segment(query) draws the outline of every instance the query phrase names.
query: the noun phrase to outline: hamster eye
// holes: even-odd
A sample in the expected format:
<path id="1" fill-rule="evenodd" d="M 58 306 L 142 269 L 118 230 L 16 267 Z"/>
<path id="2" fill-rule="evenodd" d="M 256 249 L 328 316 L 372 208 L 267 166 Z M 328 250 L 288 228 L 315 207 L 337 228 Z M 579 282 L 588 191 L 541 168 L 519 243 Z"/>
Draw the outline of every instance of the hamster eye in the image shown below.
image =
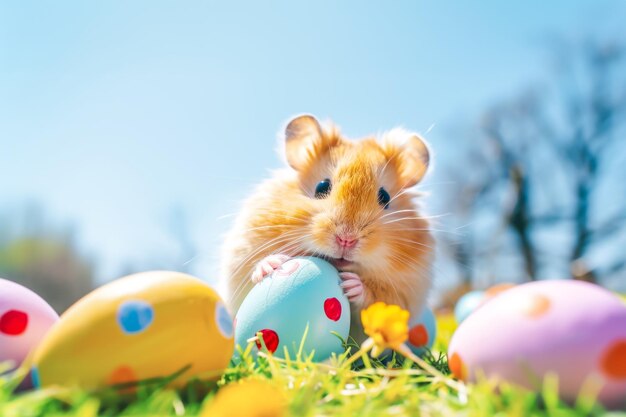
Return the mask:
<path id="1" fill-rule="evenodd" d="M 324 179 L 317 184 L 315 191 L 315 198 L 324 198 L 330 193 L 331 187 L 331 183 L 330 179 Z"/>
<path id="2" fill-rule="evenodd" d="M 389 193 L 382 187 L 381 187 L 378 192 L 378 201 L 380 205 L 384 207 L 384 209 L 388 209 L 389 207 L 389 203 L 391 199 Z"/>

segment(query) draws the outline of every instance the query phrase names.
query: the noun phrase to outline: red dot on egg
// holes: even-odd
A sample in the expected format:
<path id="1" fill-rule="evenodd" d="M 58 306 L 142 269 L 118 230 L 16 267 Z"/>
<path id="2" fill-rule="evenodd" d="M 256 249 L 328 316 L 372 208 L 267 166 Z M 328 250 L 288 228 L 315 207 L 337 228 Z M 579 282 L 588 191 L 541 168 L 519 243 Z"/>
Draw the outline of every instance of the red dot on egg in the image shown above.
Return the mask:
<path id="1" fill-rule="evenodd" d="M 274 353 L 277 349 L 279 343 L 279 339 L 278 335 L 274 330 L 268 329 L 263 329 L 256 333 L 261 333 L 261 337 L 266 347 L 269 352 Z M 258 349 L 262 349 L 262 344 L 260 340 L 256 340 L 256 345 Z"/>
<path id="2" fill-rule="evenodd" d="M 9 310 L 0 317 L 0 332 L 9 335 L 20 335 L 25 331 L 28 324 L 28 315 L 24 312 L 17 310 Z"/>
<path id="3" fill-rule="evenodd" d="M 409 341 L 413 346 L 418 347 L 422 347 L 428 345 L 428 332 L 426 328 L 423 324 L 419 324 L 410 329 L 409 334 Z"/>
<path id="4" fill-rule="evenodd" d="M 340 319 L 342 311 L 342 306 L 338 299 L 333 297 L 334 298 L 329 298 L 325 300 L 324 305 L 324 311 L 326 315 L 330 320 L 337 321 Z"/>
<path id="5" fill-rule="evenodd" d="M 136 381 L 137 379 L 136 375 L 131 367 L 126 365 L 122 365 L 114 369 L 109 376 L 108 381 L 107 379 L 108 384 L 113 385 L 122 384 Z"/>
<path id="6" fill-rule="evenodd" d="M 605 352 L 602 357 L 601 367 L 605 375 L 606 375 L 614 379 L 622 380 L 626 380 L 626 340 L 619 340 L 613 343 Z"/>
<path id="7" fill-rule="evenodd" d="M 131 367 L 127 365 L 121 365 L 114 369 L 111 373 L 107 379 L 107 384 L 114 386 L 119 385 L 130 384 L 139 380 L 135 373 Z M 130 393 L 135 392 L 137 387 L 132 385 L 124 387 L 120 387 L 120 392 L 125 393 Z"/>
<path id="8" fill-rule="evenodd" d="M 461 357 L 458 353 L 453 353 L 449 359 L 449 368 L 452 373 L 456 377 L 461 380 L 466 380 L 468 377 L 468 372 L 467 367 Z"/>

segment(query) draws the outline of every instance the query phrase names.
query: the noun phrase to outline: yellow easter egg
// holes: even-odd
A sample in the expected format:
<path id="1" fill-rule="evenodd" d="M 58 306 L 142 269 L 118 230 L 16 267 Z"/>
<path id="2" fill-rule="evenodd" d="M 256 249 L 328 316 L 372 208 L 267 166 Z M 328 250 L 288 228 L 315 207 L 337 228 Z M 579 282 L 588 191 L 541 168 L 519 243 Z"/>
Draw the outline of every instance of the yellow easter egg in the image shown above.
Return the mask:
<path id="1" fill-rule="evenodd" d="M 35 386 L 70 385 L 90 389 L 180 374 L 170 385 L 182 386 L 191 378 L 218 379 L 228 364 L 234 349 L 232 320 L 216 292 L 201 280 L 182 273 L 161 271 L 134 274 L 114 281 L 95 290 L 81 299 L 64 313 L 59 321 L 50 331 L 35 352 L 33 360 L 32 377 Z"/>

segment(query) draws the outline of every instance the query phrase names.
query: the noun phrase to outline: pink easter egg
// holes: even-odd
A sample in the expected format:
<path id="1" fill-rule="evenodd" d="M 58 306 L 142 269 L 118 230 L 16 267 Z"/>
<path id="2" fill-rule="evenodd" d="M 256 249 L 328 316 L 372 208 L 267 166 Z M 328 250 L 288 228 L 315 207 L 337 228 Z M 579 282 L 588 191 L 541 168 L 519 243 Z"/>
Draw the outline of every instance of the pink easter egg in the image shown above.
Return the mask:
<path id="1" fill-rule="evenodd" d="M 564 400 L 573 401 L 577 398 L 584 384 L 596 384 L 599 388 L 599 400 L 609 406 L 626 406 L 626 307 L 618 297 L 602 287 L 584 282 L 567 280 L 529 282 L 507 290 L 499 295 L 472 314 L 461 324 L 451 340 L 448 354 L 450 368 L 456 376 L 467 381 L 475 381 L 481 373 L 488 378 L 513 383 L 536 390 L 540 389 L 544 377 L 551 372 L 558 376 L 560 393 Z"/>
<path id="2" fill-rule="evenodd" d="M 35 293 L 23 286 L 11 281 L 0 278 L 0 362 L 11 362 L 14 370 L 20 365 L 32 349 L 38 345 L 53 324 L 58 320 L 59 316 L 45 300 Z"/>

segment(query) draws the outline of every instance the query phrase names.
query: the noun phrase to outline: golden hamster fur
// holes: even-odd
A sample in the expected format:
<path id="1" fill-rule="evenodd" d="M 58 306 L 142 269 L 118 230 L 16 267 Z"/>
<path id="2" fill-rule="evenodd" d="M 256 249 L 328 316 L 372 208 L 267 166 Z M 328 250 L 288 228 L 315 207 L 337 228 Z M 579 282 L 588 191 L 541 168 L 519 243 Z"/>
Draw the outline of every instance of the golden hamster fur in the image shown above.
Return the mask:
<path id="1" fill-rule="evenodd" d="M 352 318 L 351 335 L 358 341 L 364 340 L 360 323 L 360 310 L 377 301 L 396 304 L 417 314 L 424 305 L 431 283 L 431 264 L 433 241 L 427 220 L 421 216 L 415 200 L 420 196 L 410 189 L 423 178 L 429 164 L 429 150 L 418 135 L 399 129 L 390 130 L 379 138 L 370 137 L 357 141 L 346 139 L 333 124 L 322 127 L 312 115 L 302 115 L 290 121 L 285 128 L 284 139 L 285 155 L 289 168 L 276 172 L 273 177 L 264 181 L 246 201 L 226 239 L 223 249 L 222 275 L 226 281 L 226 301 L 232 313 L 236 313 L 244 298 L 254 285 L 291 257 L 311 255 L 324 258 L 336 266 L 340 272 L 343 288 L 351 304 Z"/>

